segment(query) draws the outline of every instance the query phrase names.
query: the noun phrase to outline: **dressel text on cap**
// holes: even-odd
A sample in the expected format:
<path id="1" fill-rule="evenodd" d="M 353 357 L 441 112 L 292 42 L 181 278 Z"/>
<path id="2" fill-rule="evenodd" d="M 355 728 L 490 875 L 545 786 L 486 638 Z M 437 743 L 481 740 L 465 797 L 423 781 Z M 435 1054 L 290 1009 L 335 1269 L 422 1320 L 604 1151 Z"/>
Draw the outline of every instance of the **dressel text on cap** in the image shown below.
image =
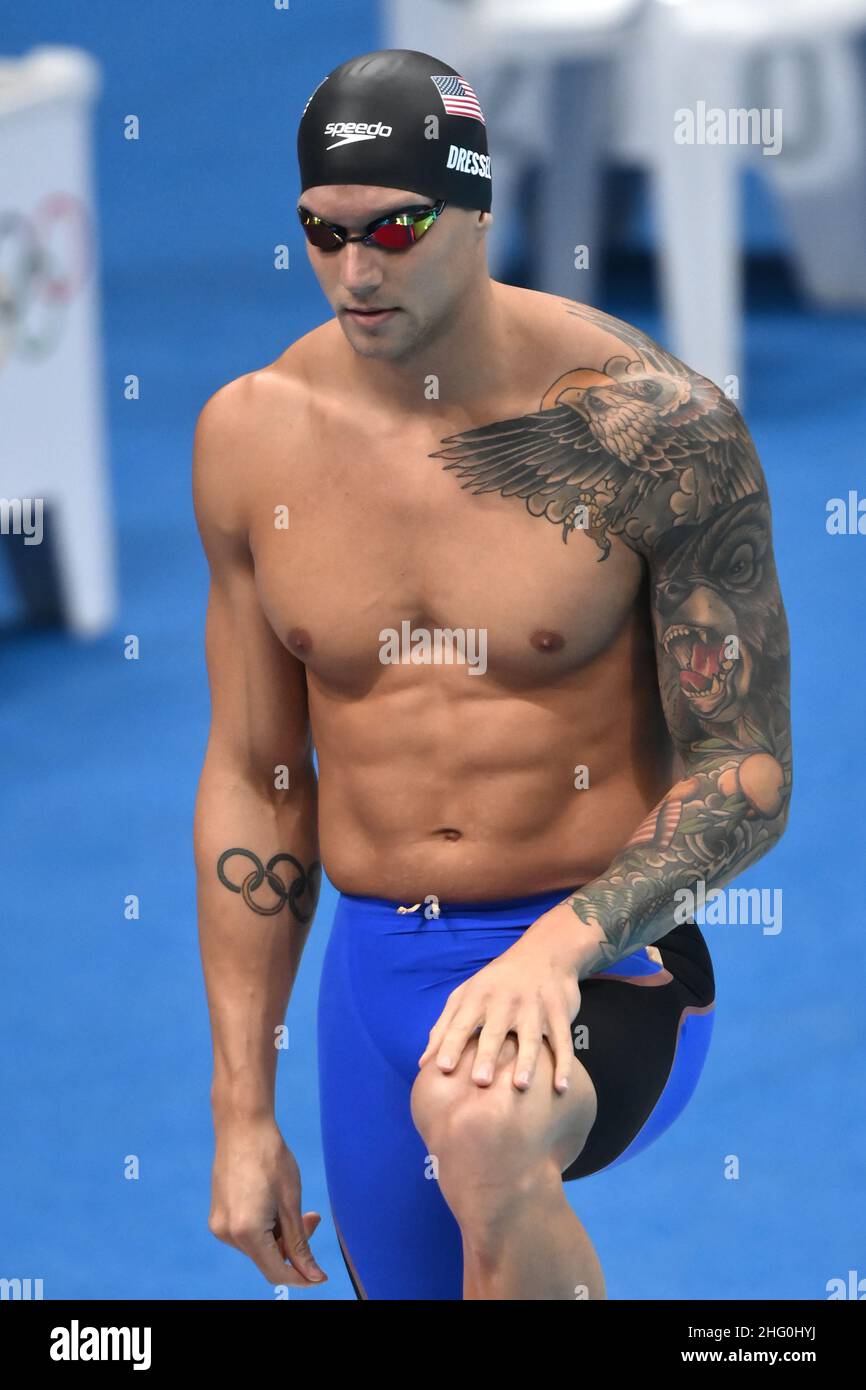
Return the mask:
<path id="1" fill-rule="evenodd" d="M 460 172 L 491 179 L 491 158 L 489 154 L 482 154 L 475 150 L 452 144 L 450 144 L 446 165 L 447 168 L 453 168 Z"/>

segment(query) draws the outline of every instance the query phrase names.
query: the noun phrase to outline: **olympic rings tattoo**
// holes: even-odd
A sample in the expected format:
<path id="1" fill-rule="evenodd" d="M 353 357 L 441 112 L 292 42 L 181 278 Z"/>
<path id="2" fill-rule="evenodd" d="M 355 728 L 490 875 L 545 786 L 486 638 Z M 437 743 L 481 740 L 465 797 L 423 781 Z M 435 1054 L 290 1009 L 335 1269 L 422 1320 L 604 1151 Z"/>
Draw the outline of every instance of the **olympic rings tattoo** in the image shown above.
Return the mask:
<path id="1" fill-rule="evenodd" d="M 231 848 L 222 853 L 217 864 L 217 873 L 221 882 L 233 892 L 240 893 L 248 906 L 254 911 L 262 915 L 276 915 L 285 904 L 300 923 L 305 923 L 311 920 L 317 902 L 320 883 L 321 865 L 319 861 L 313 861 L 307 871 L 292 854 L 283 853 L 272 856 L 265 866 L 253 852 L 240 848 Z M 240 884 L 233 883 L 226 875 L 224 867 L 227 860 L 236 855 L 244 856 L 252 862 L 254 866 Z M 269 907 L 253 900 L 253 895 L 261 886 L 266 878 L 278 901 Z M 281 877 L 274 870 L 276 865 L 285 861 L 291 864 L 298 872 L 287 888 Z M 299 900 L 305 893 L 309 895 L 310 907 L 308 912 L 299 907 Z"/>

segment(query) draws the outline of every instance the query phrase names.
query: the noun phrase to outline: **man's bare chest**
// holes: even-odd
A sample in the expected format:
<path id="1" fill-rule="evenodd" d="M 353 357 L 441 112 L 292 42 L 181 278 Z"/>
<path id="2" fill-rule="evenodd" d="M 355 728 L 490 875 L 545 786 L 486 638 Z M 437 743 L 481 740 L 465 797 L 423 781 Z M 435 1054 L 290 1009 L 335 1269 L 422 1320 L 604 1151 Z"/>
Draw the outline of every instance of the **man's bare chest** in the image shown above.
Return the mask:
<path id="1" fill-rule="evenodd" d="M 640 559 L 618 540 L 605 553 L 588 531 L 552 525 L 546 517 L 531 514 L 523 497 L 469 487 L 447 460 L 436 456 L 449 430 L 420 423 L 408 430 L 346 428 L 344 422 L 310 431 L 307 450 L 299 459 L 296 439 L 282 465 L 278 446 L 250 468 L 250 537 L 259 599 L 270 624 L 282 642 L 325 682 L 352 686 L 381 672 L 384 646 L 397 640 L 404 665 L 424 664 L 426 651 L 445 653 L 449 647 L 485 653 L 484 671 L 507 686 L 526 687 L 570 675 L 599 657 L 633 624 L 643 576 Z"/>

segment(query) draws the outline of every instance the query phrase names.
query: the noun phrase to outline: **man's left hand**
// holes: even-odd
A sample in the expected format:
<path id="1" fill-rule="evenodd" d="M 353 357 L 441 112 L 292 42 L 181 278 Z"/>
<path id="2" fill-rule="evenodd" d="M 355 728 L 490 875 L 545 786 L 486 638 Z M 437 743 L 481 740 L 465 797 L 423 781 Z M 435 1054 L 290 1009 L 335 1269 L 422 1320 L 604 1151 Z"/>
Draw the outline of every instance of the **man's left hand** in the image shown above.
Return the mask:
<path id="1" fill-rule="evenodd" d="M 531 1084 L 543 1040 L 548 1042 L 554 1057 L 554 1088 L 562 1093 L 567 1087 L 574 1056 L 571 1026 L 580 1008 L 580 989 L 574 956 L 564 948 L 562 928 L 539 919 L 507 950 L 453 990 L 430 1033 L 427 1045 L 418 1062 L 420 1068 L 434 1054 L 438 1066 L 447 1073 L 454 1070 L 472 1034 L 480 1032 L 471 1078 L 479 1085 L 488 1086 L 493 1079 L 503 1042 L 509 1033 L 516 1034 L 518 1045 L 512 1076 L 514 1086 L 524 1091 Z"/>

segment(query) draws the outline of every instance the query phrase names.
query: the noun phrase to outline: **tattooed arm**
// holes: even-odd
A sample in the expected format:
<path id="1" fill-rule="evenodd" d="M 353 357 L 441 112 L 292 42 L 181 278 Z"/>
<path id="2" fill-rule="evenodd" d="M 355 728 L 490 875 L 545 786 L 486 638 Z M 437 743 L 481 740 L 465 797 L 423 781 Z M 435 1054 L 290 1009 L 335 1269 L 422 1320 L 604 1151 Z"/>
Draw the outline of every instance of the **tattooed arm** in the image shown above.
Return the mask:
<path id="1" fill-rule="evenodd" d="M 213 395 L 199 415 L 193 454 L 193 490 L 196 518 L 212 576 L 206 624 L 206 653 L 212 705 L 211 727 L 196 800 L 194 838 L 199 912 L 199 937 L 213 1039 L 214 1064 L 212 1098 L 215 1116 L 260 1117 L 273 1114 L 277 1031 L 282 1024 L 315 907 L 318 888 L 316 793 L 303 666 L 285 649 L 266 620 L 255 589 L 238 463 L 247 447 L 251 383 L 242 378 Z"/>
<path id="2" fill-rule="evenodd" d="M 780 838 L 786 825 L 792 783 L 788 629 L 773 556 L 771 512 L 764 475 L 741 415 L 719 390 L 665 353 L 643 351 L 640 335 L 618 323 L 638 356 L 617 362 L 621 378 L 655 409 L 653 444 L 666 456 L 623 520 L 615 511 L 601 513 L 646 560 L 661 698 L 668 726 L 685 773 L 645 819 L 601 876 L 585 885 L 554 912 L 575 914 L 579 925 L 575 938 L 579 979 L 658 939 L 693 914 L 696 885 L 710 895 L 767 852 Z"/>
<path id="3" fill-rule="evenodd" d="M 690 915 L 685 894 L 702 882 L 707 893 L 723 885 L 770 849 L 785 829 L 791 786 L 788 631 L 772 551 L 770 507 L 763 473 L 741 415 L 721 391 L 629 325 L 589 307 L 565 300 L 562 308 L 620 340 L 622 349 L 599 370 L 577 366 L 553 383 L 532 415 L 499 421 L 448 438 L 438 453 L 470 489 L 522 500 L 532 515 L 558 526 L 565 543 L 576 528 L 585 530 L 605 561 L 616 535 L 643 557 L 648 571 L 660 686 L 665 716 L 686 773 L 647 817 L 603 873 L 538 921 L 562 923 L 564 937 L 573 944 L 580 978 L 661 937 Z"/>

